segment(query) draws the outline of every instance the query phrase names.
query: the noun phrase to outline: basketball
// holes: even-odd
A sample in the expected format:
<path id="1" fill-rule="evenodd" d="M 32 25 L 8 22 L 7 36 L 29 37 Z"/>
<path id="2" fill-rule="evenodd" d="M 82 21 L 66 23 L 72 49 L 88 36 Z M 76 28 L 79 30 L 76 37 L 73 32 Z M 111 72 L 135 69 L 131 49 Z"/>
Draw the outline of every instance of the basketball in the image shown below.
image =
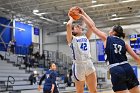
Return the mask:
<path id="1" fill-rule="evenodd" d="M 75 20 L 81 19 L 80 18 L 79 13 L 80 15 L 81 11 L 79 7 L 74 7 L 70 8 L 70 9 L 68 14 Z"/>

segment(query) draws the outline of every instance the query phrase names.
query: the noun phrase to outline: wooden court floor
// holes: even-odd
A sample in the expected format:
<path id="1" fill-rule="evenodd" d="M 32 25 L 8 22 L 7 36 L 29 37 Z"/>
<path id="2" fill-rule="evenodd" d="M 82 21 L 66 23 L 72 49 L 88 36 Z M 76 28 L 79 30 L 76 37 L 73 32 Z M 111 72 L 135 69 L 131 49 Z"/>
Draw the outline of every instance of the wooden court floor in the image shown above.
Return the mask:
<path id="1" fill-rule="evenodd" d="M 98 92 L 96 93 L 114 93 L 113 90 L 109 90 L 111 89 L 107 90 L 98 90 Z M 83 92 L 86 93 L 90 93 L 87 91 Z"/>
<path id="2" fill-rule="evenodd" d="M 98 93 L 115 93 L 111 90 L 107 90 L 109 91 L 105 91 L 97 92 Z"/>

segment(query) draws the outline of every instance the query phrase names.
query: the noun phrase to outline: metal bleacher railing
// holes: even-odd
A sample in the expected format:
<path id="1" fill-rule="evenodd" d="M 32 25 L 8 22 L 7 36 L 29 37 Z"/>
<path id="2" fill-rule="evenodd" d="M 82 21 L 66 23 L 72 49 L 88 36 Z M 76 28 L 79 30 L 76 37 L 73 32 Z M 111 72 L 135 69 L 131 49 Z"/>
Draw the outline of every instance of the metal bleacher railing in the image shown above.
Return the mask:
<path id="1" fill-rule="evenodd" d="M 7 84 L 6 87 L 6 91 L 8 91 L 9 86 L 9 82 L 12 84 L 16 83 L 15 82 L 15 81 L 14 77 L 10 76 L 8 76 Z M 10 78 L 14 79 L 11 81 Z"/>
<path id="2" fill-rule="evenodd" d="M 66 74 L 71 67 L 72 63 L 72 59 L 68 56 L 62 53 L 63 52 L 52 51 L 44 50 L 45 58 L 46 62 L 45 60 L 46 63 L 45 63 L 48 68 L 48 63 L 52 62 L 56 63 L 57 67 L 58 65 L 58 70 L 59 74 Z"/>

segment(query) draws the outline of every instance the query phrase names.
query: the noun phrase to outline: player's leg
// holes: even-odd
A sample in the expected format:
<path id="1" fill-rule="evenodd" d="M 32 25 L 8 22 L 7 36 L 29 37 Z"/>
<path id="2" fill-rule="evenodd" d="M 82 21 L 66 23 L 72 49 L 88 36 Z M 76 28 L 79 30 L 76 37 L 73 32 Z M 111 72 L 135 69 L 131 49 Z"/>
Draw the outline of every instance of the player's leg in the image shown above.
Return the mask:
<path id="1" fill-rule="evenodd" d="M 128 91 L 131 93 L 140 93 L 140 88 L 137 86 L 136 86 Z"/>
<path id="2" fill-rule="evenodd" d="M 117 91 L 114 93 L 131 93 L 127 90 L 123 90 L 121 91 Z"/>
<path id="3" fill-rule="evenodd" d="M 73 64 L 72 70 L 73 72 L 73 79 L 75 83 L 76 91 L 76 93 L 83 93 L 84 91 L 85 77 L 85 71 L 84 73 L 85 69 L 85 65 L 83 64 Z"/>
<path id="4" fill-rule="evenodd" d="M 97 81 L 96 72 L 94 72 L 92 73 L 86 77 L 86 81 L 88 88 L 90 92 L 91 93 L 97 93 Z"/>
<path id="5" fill-rule="evenodd" d="M 84 91 L 84 87 L 85 81 L 75 81 L 76 93 L 83 93 Z"/>
<path id="6" fill-rule="evenodd" d="M 86 66 L 86 81 L 88 88 L 90 92 L 91 93 L 97 93 L 97 79 L 96 75 L 95 68 L 92 62 L 88 62 Z"/>

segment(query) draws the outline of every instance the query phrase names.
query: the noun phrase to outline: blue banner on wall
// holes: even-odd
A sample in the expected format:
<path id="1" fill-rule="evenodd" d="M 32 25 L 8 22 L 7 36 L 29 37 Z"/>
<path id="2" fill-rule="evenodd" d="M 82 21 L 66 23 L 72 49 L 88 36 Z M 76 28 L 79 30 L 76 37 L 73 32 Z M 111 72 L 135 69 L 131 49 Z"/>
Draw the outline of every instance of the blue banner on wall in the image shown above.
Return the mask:
<path id="1" fill-rule="evenodd" d="M 34 28 L 34 35 L 39 35 L 39 28 Z"/>
<path id="2" fill-rule="evenodd" d="M 11 20 L 3 17 L 0 17 L 0 25 L 1 23 L 0 28 L 0 38 L 1 36 L 0 41 L 0 51 L 7 51 L 7 47 L 9 42 L 10 42 L 12 35 L 12 29 L 8 28 L 10 27 L 4 27 L 7 26 L 11 26 L 14 24 L 10 21 Z M 6 26 L 1 26 L 1 25 L 5 25 Z"/>
<path id="3" fill-rule="evenodd" d="M 20 47 L 18 47 L 16 49 L 16 53 L 19 54 L 27 54 L 28 50 L 28 46 L 31 44 L 32 40 L 32 26 L 19 22 L 15 22 L 15 27 L 17 27 L 21 29 L 22 29 L 24 30 L 15 29 L 15 35 L 16 45 Z"/>
<path id="4" fill-rule="evenodd" d="M 138 70 L 137 66 L 132 66 L 134 72 L 137 78 L 138 78 Z"/>
<path id="5" fill-rule="evenodd" d="M 100 62 L 105 62 L 104 47 L 103 42 L 101 40 L 97 40 L 96 43 L 97 55 L 99 63 Z"/>
<path id="6" fill-rule="evenodd" d="M 133 35 L 128 36 L 130 37 L 130 45 L 136 54 L 140 55 L 140 35 L 135 34 Z"/>

